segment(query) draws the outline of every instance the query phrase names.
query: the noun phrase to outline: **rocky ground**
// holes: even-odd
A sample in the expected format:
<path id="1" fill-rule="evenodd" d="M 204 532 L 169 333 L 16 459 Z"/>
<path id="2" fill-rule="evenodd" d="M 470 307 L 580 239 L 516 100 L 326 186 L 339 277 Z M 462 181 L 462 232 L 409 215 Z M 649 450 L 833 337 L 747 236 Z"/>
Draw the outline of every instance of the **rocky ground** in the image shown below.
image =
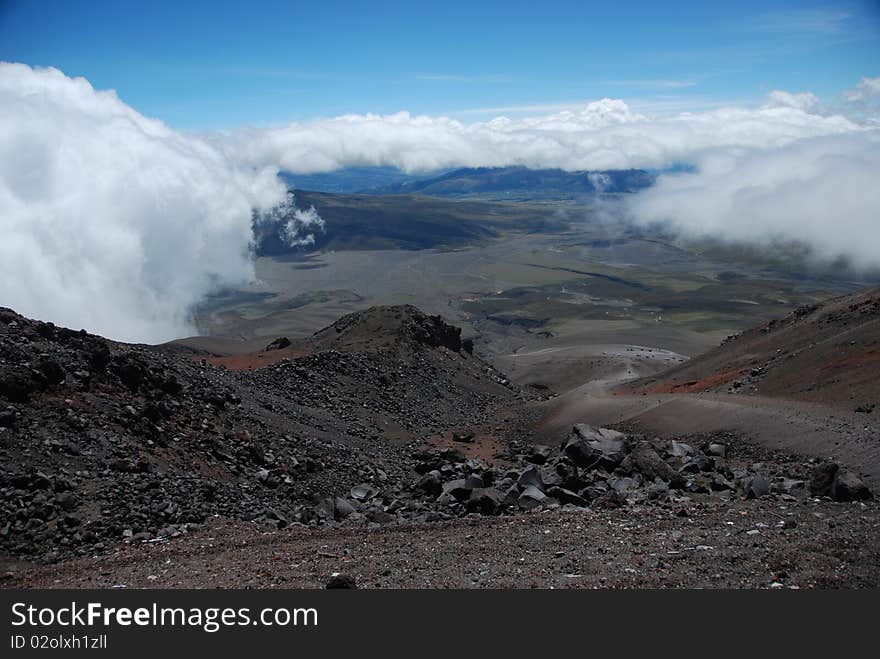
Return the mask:
<path id="1" fill-rule="evenodd" d="M 868 416 L 876 408 L 880 395 L 880 288 L 871 289 L 832 299 L 824 303 L 800 307 L 784 318 L 773 320 L 759 327 L 729 337 L 718 347 L 661 374 L 627 383 L 620 389 L 638 394 L 720 392 L 742 396 L 759 395 L 815 402 L 834 406 Z"/>
<path id="2" fill-rule="evenodd" d="M 730 432 L 660 439 L 631 428 L 609 429 L 577 424 L 558 446 L 535 444 L 527 394 L 473 354 L 456 329 L 411 307 L 385 307 L 347 316 L 297 347 L 301 354 L 256 370 L 230 371 L 191 354 L 119 344 L 0 311 L 0 551 L 5 553 L 7 586 L 316 586 L 337 571 L 365 586 L 877 586 L 878 508 L 867 485 L 845 464 L 760 449 Z M 288 349 L 281 339 L 265 351 Z"/>
<path id="3" fill-rule="evenodd" d="M 0 316 L 0 550 L 13 558 L 46 562 L 106 551 L 115 543 L 130 538 L 139 540 L 183 534 L 215 514 L 242 520 L 267 519 L 280 526 L 293 521 L 320 523 L 327 497 L 348 496 L 352 486 L 364 483 L 391 492 L 404 487 L 415 463 L 409 443 L 455 429 L 476 427 L 492 417 L 492 411 L 517 404 L 523 397 L 486 363 L 469 354 L 454 329 L 410 308 L 389 308 L 386 312 L 396 329 L 392 339 L 344 353 L 329 347 L 358 332 L 359 314 L 346 320 L 346 327 L 315 338 L 321 350 L 297 360 L 286 360 L 256 372 L 235 372 L 210 366 L 203 358 L 141 346 L 126 345 L 24 318 L 4 309 Z"/>

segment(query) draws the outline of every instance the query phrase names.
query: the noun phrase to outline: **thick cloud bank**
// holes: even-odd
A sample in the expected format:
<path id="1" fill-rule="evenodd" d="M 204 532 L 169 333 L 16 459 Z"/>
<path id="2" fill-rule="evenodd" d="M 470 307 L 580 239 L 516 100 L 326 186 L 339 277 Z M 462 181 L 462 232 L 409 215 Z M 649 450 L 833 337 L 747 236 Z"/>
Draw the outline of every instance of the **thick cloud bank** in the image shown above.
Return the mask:
<path id="1" fill-rule="evenodd" d="M 880 130 L 849 135 L 804 139 L 769 151 L 754 149 L 723 150 L 701 156 L 695 173 L 661 177 L 656 186 L 633 197 L 630 206 L 639 220 L 669 222 L 689 232 L 749 242 L 796 239 L 807 243 L 820 260 L 834 260 L 844 256 L 855 268 L 880 268 Z"/>
<path id="2" fill-rule="evenodd" d="M 238 132 L 227 146 L 240 158 L 257 167 L 272 165 L 291 172 L 304 174 L 353 166 L 376 165 L 395 166 L 408 171 L 423 171 L 448 167 L 520 165 L 535 168 L 557 167 L 569 170 L 656 168 L 691 160 L 700 153 L 722 147 L 774 148 L 800 139 L 826 135 L 839 135 L 861 130 L 861 126 L 840 115 L 827 116 L 815 112 L 819 103 L 813 95 L 775 92 L 764 106 L 756 109 L 728 108 L 698 114 L 690 113 L 653 119 L 632 111 L 624 101 L 607 99 L 589 103 L 581 111 L 566 111 L 547 116 L 514 120 L 502 117 L 469 125 L 447 117 L 412 116 L 405 112 L 392 115 L 347 115 L 336 118 L 293 123 L 279 128 Z"/>
<path id="3" fill-rule="evenodd" d="M 805 239 L 824 257 L 848 256 L 858 266 L 880 266 L 880 180 L 880 131 L 877 120 L 878 78 L 865 78 L 843 98 L 852 111 L 832 113 L 811 93 L 772 92 L 763 107 L 726 109 L 653 118 L 635 112 L 621 100 L 602 99 L 575 110 L 538 117 L 466 123 L 447 117 L 396 115 L 351 115 L 200 138 L 180 134 L 126 106 L 112 91 L 95 91 L 84 78 L 71 79 L 55 69 L 36 69 L 20 64 L 0 64 L 0 302 L 25 314 L 127 340 L 158 341 L 191 333 L 192 307 L 213 290 L 252 279 L 252 218 L 283 216 L 282 236 L 290 245 L 306 244 L 323 223 L 316 209 L 296 209 L 276 175 L 278 168 L 301 174 L 364 165 L 392 165 L 408 171 L 427 171 L 446 167 L 518 165 L 583 170 L 665 167 L 682 162 L 697 165 L 694 173 L 661 177 L 657 187 L 637 195 L 631 209 L 639 221 L 669 220 L 689 230 L 744 240 Z"/>
<path id="4" fill-rule="evenodd" d="M 351 115 L 235 134 L 226 145 L 240 158 L 256 167 L 275 165 L 294 173 L 308 173 L 350 166 L 389 165 L 412 171 L 462 166 L 499 166 L 558 167 L 571 170 L 662 168 L 678 163 L 696 165 L 696 173 L 661 177 L 658 187 L 635 196 L 632 208 L 636 221 L 668 220 L 689 231 L 738 240 L 762 242 L 770 237 L 808 241 L 820 258 L 848 257 L 857 267 L 880 267 L 880 206 L 878 202 L 880 154 L 876 116 L 865 111 L 880 92 L 880 79 L 864 79 L 844 97 L 849 105 L 849 115 L 827 111 L 813 93 L 771 92 L 762 107 L 726 109 L 653 118 L 634 112 L 624 101 L 607 99 L 590 103 L 580 110 L 515 120 L 502 117 L 469 125 L 450 118 L 408 115 Z"/>
<path id="5" fill-rule="evenodd" d="M 76 328 L 83 327 L 117 339 L 155 342 L 191 334 L 190 308 L 214 288 L 248 281 L 253 275 L 250 254 L 252 209 L 272 207 L 286 198 L 273 168 L 240 168 L 218 149 L 204 141 L 176 133 L 157 121 L 145 118 L 119 100 L 113 92 L 97 91 L 83 78 L 72 79 L 53 69 L 34 69 L 20 64 L 0 64 L 0 303 L 25 314 Z"/>

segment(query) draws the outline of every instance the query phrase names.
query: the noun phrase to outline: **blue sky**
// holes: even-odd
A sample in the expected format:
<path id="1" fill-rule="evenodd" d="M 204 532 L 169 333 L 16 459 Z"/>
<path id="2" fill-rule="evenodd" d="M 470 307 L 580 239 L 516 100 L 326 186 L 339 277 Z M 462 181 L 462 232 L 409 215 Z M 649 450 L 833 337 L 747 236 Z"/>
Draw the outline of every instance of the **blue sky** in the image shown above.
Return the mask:
<path id="1" fill-rule="evenodd" d="M 860 1 L 818 4 L 783 2 L 513 2 L 250 2 L 53 2 L 0 0 L 0 59 L 61 68 L 68 75 L 84 75 L 97 89 L 115 88 L 123 100 L 145 114 L 185 130 L 232 128 L 245 124 L 266 125 L 352 112 L 449 114 L 469 121 L 499 114 L 536 113 L 603 97 L 623 98 L 637 110 L 654 113 L 699 110 L 725 103 L 756 104 L 769 90 L 812 91 L 832 105 L 843 90 L 854 86 L 862 76 L 880 76 L 880 3 Z"/>

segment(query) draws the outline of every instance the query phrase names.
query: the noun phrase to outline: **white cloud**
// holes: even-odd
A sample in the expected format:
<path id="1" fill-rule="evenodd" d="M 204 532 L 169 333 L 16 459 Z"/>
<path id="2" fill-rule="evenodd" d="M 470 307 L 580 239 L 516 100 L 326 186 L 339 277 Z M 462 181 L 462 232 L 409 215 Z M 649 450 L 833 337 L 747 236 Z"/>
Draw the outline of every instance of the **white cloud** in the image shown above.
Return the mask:
<path id="1" fill-rule="evenodd" d="M 880 99 L 880 77 L 871 78 L 867 77 L 863 77 L 857 86 L 853 89 L 844 92 L 844 98 L 851 102 L 862 102 Z"/>
<path id="2" fill-rule="evenodd" d="M 253 276 L 250 254 L 252 208 L 270 207 L 284 198 L 284 190 L 271 167 L 241 168 L 207 142 L 174 132 L 160 122 L 142 116 L 122 102 L 113 92 L 97 91 L 83 78 L 70 79 L 55 69 L 33 69 L 23 64 L 0 64 L 0 303 L 24 314 L 126 340 L 159 341 L 193 333 L 189 316 L 190 308 L 214 288 L 246 281 Z"/>
<path id="3" fill-rule="evenodd" d="M 818 97 L 810 92 L 798 93 L 792 93 L 784 91 L 774 90 L 768 96 L 765 107 L 770 108 L 793 108 L 811 114 L 822 114 L 822 106 Z"/>
<path id="4" fill-rule="evenodd" d="M 286 200 L 274 207 L 260 214 L 259 221 L 274 227 L 279 226 L 279 236 L 287 245 L 294 247 L 311 245 L 315 243 L 315 233 L 324 231 L 325 222 L 313 205 L 306 209 L 299 209 L 296 205 L 295 196 L 292 192 L 288 192 Z"/>
<path id="5" fill-rule="evenodd" d="M 412 172 L 459 166 L 501 166 L 558 167 L 571 170 L 662 166 L 691 159 L 703 151 L 723 147 L 772 148 L 800 139 L 861 131 L 865 127 L 841 115 L 822 116 L 814 113 L 813 95 L 775 95 L 761 108 L 724 108 L 698 113 L 684 113 L 655 119 L 636 112 L 620 99 L 604 99 L 544 116 L 519 118 L 499 117 L 483 122 L 466 123 L 447 117 L 413 116 L 405 112 L 389 115 L 353 115 L 299 122 L 276 128 L 240 131 L 230 136 L 223 146 L 236 156 L 257 167 L 278 166 L 295 174 L 328 171 L 350 166 L 391 165 Z"/>
<path id="6" fill-rule="evenodd" d="M 657 168 L 684 162 L 697 165 L 697 174 L 663 177 L 656 188 L 639 194 L 634 200 L 636 217 L 643 220 L 673 220 L 685 229 L 743 240 L 765 240 L 771 236 L 802 239 L 812 243 L 823 258 L 847 254 L 857 266 L 880 266 L 880 257 L 870 245 L 880 244 L 880 230 L 875 224 L 880 211 L 877 195 L 878 135 L 869 118 L 864 122 L 825 110 L 815 94 L 773 91 L 758 108 L 731 107 L 654 118 L 635 111 L 622 100 L 606 99 L 542 116 L 520 118 L 500 117 L 484 122 L 466 123 L 445 117 L 394 115 L 351 115 L 235 134 L 226 146 L 255 166 L 277 165 L 293 173 L 306 173 L 358 165 L 393 165 L 410 172 L 460 166 L 499 166 L 558 167 L 570 170 Z"/>
<path id="7" fill-rule="evenodd" d="M 351 115 L 201 137 L 183 135 L 137 113 L 111 92 L 94 90 L 86 80 L 18 64 L 0 64 L 0 304 L 29 315 L 127 340 L 160 341 L 192 332 L 190 310 L 210 290 L 251 279 L 252 209 L 267 211 L 286 199 L 276 169 L 305 173 L 368 165 L 392 165 L 411 172 L 451 167 L 519 165 L 584 170 L 664 166 L 685 161 L 699 166 L 696 174 L 662 178 L 656 188 L 638 196 L 635 211 L 640 219 L 671 219 L 688 228 L 747 240 L 779 234 L 809 240 L 826 255 L 847 254 L 861 265 L 878 265 L 870 247 L 880 243 L 876 219 L 880 213 L 877 179 L 880 130 L 872 129 L 872 114 L 859 120 L 823 111 L 814 95 L 774 92 L 760 108 L 731 107 L 657 117 L 638 112 L 620 99 L 605 99 L 547 114 L 467 123 L 447 117 L 413 116 L 405 112 L 389 115 Z M 315 209 L 290 210 L 284 236 L 292 244 L 308 243 L 310 231 L 321 228 L 322 220 Z M 872 94 L 874 79 L 864 79 L 858 94 Z"/>
<path id="8" fill-rule="evenodd" d="M 845 257 L 857 268 L 880 268 L 880 179 L 880 131 L 818 137 L 795 141 L 772 150 L 748 149 L 720 150 L 704 154 L 698 161 L 696 173 L 662 176 L 656 186 L 631 198 L 630 207 L 636 218 L 644 222 L 669 222 L 686 231 L 744 242 L 768 242 L 775 239 L 798 240 L 810 244 L 817 259 L 830 260 Z"/>

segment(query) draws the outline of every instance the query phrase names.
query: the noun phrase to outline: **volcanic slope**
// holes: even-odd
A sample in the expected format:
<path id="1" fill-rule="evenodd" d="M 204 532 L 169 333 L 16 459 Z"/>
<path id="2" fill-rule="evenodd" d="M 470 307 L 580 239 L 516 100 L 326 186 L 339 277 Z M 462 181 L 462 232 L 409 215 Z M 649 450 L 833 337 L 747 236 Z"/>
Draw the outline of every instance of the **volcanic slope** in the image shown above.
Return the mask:
<path id="1" fill-rule="evenodd" d="M 546 403 L 540 431 L 554 438 L 562 435 L 572 423 L 624 424 L 664 436 L 690 432 L 738 431 L 764 447 L 826 458 L 839 459 L 857 467 L 869 481 L 880 482 L 880 378 L 880 289 L 875 288 L 797 309 L 789 315 L 727 339 L 718 347 L 661 373 L 622 384 L 611 383 L 601 392 L 584 385 Z"/>
<path id="2" fill-rule="evenodd" d="M 784 318 L 730 337 L 719 347 L 655 377 L 634 382 L 627 388 L 636 393 L 723 392 L 768 396 L 831 404 L 851 410 L 858 408 L 868 414 L 880 400 L 880 287 L 855 294 L 839 297 L 822 304 L 801 307 Z"/>
<path id="3" fill-rule="evenodd" d="M 316 586 L 340 571 L 357 584 L 385 586 L 607 586 L 708 585 L 731 586 L 876 586 L 880 577 L 876 538 L 880 517 L 870 489 L 847 465 L 765 450 L 731 433 L 679 434 L 675 440 L 578 424 L 556 446 L 535 444 L 529 421 L 537 411 L 526 394 L 471 352 L 459 329 L 409 306 L 374 308 L 346 316 L 310 337 L 295 341 L 279 337 L 256 356 L 288 351 L 290 356 L 252 370 L 230 370 L 184 348 L 125 345 L 0 311 L 0 559 L 5 586 Z"/>
<path id="4" fill-rule="evenodd" d="M 255 371 L 232 371 L 184 350 L 117 343 L 93 335 L 27 319 L 7 309 L 0 310 L 0 551 L 10 557 L 50 561 L 103 551 L 123 538 L 142 540 L 179 534 L 215 514 L 239 520 L 261 519 L 280 526 L 328 513 L 316 504 L 330 498 L 330 518 L 336 514 L 332 497 L 347 496 L 353 486 L 366 483 L 393 494 L 414 465 L 408 443 L 461 428 L 477 428 L 491 420 L 492 411 L 518 404 L 522 394 L 462 344 L 459 330 L 412 307 L 382 307 L 352 314 L 302 342 L 301 357 L 288 358 Z"/>

